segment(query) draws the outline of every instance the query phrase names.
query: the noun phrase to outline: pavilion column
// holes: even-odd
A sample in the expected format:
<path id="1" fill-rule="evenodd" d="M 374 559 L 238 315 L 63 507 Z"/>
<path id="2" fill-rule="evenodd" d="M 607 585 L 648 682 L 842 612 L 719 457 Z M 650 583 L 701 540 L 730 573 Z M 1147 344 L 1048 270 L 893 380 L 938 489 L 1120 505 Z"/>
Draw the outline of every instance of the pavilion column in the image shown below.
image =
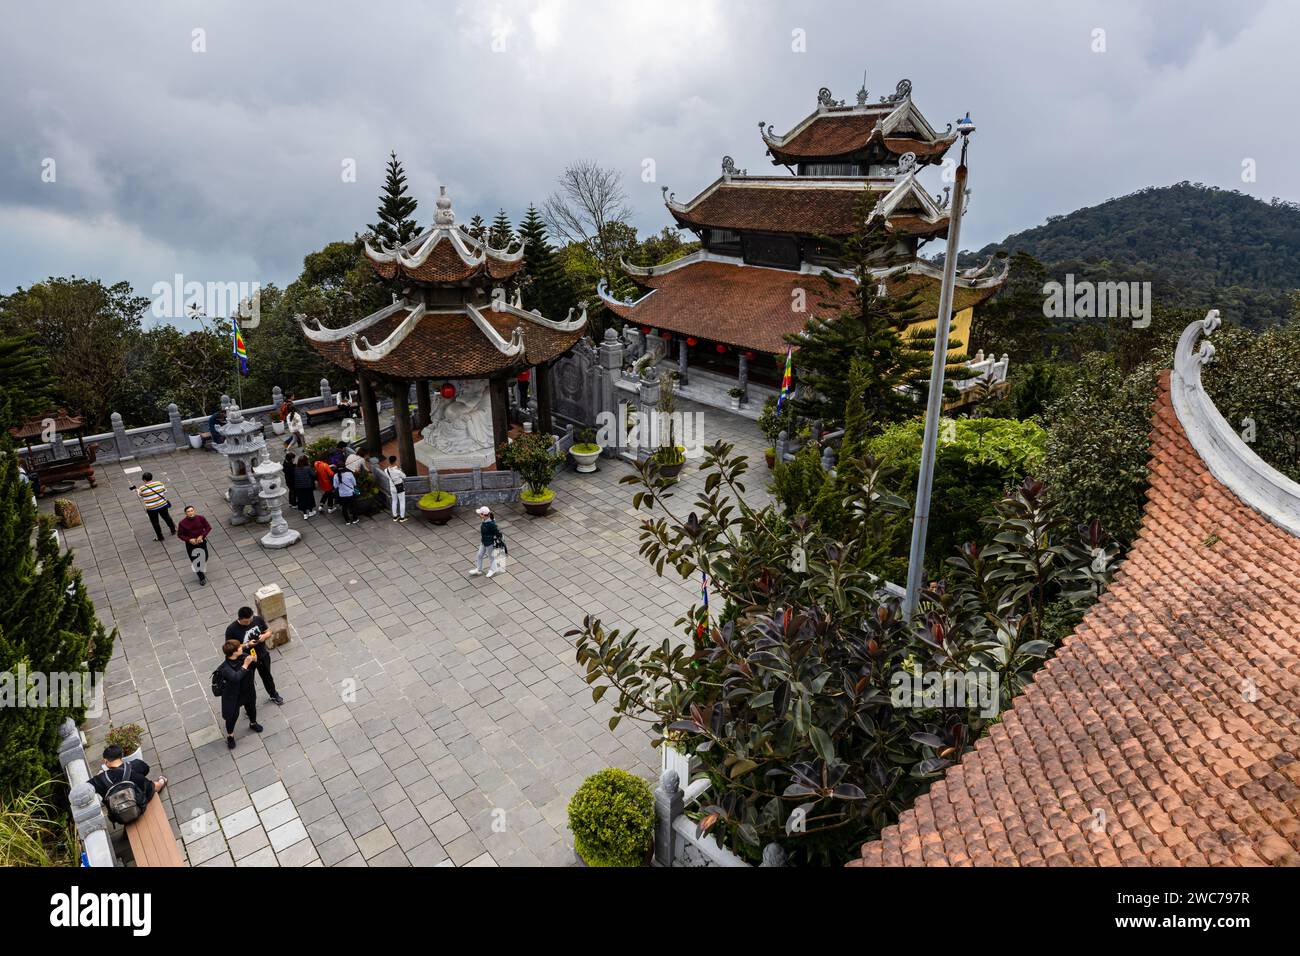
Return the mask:
<path id="1" fill-rule="evenodd" d="M 678 376 L 680 384 L 687 384 L 688 380 L 688 345 L 685 337 L 678 337 Z"/>
<path id="2" fill-rule="evenodd" d="M 394 417 L 399 464 L 403 472 L 414 477 L 417 471 L 409 403 L 409 383 L 402 381 L 393 385 Z"/>
<path id="3" fill-rule="evenodd" d="M 497 459 L 497 467 L 500 468 L 500 449 L 508 441 L 509 423 L 508 413 L 509 409 L 508 380 L 506 376 L 497 376 L 489 379 L 489 390 L 491 398 L 491 402 L 494 442 Z"/>
<path id="4" fill-rule="evenodd" d="M 382 452 L 378 404 L 373 384 L 368 373 L 362 370 L 358 376 L 360 401 L 366 438 L 364 447 L 367 457 L 377 458 Z"/>
<path id="5" fill-rule="evenodd" d="M 552 402 L 553 395 L 552 384 L 552 371 L 550 362 L 545 362 L 535 367 L 537 404 L 538 411 L 537 418 L 537 430 L 549 438 L 553 432 L 553 425 Z"/>
<path id="6" fill-rule="evenodd" d="M 430 424 L 431 415 L 430 380 L 426 378 L 422 378 L 415 381 L 417 410 L 415 426 L 422 430 Z"/>
<path id="7" fill-rule="evenodd" d="M 748 400 L 748 361 L 744 352 L 740 352 L 738 358 L 739 362 L 738 367 L 738 386 L 742 393 L 741 402 L 743 403 Z"/>

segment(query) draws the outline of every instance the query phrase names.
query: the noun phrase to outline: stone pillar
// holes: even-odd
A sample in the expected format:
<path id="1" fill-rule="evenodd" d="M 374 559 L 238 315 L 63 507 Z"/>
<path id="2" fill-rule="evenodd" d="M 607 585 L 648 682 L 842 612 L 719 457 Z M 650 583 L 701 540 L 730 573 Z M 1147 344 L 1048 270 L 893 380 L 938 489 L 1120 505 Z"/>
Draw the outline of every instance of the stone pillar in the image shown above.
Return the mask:
<path id="1" fill-rule="evenodd" d="M 184 430 L 184 424 L 177 405 L 170 402 L 167 408 L 172 437 L 175 447 L 179 449 L 188 447 L 188 440 Z"/>
<path id="2" fill-rule="evenodd" d="M 394 408 L 394 420 L 399 463 L 402 470 L 408 475 L 415 476 L 417 472 L 409 404 L 409 382 L 395 383 L 392 389 Z"/>
<path id="3" fill-rule="evenodd" d="M 417 429 L 422 430 L 430 424 L 431 414 L 430 379 L 424 378 L 417 380 L 415 384 L 416 394 L 416 404 L 417 408 L 415 425 Z"/>
<path id="4" fill-rule="evenodd" d="M 678 342 L 678 375 L 680 384 L 687 384 L 688 380 L 688 345 L 685 337 L 679 337 Z"/>
<path id="5" fill-rule="evenodd" d="M 107 823 L 100 798 L 92 785 L 87 781 L 72 787 L 69 793 L 69 801 L 75 826 L 86 851 L 87 861 L 91 867 L 114 867 L 115 860 L 109 835 Z"/>
<path id="6" fill-rule="evenodd" d="M 320 392 L 322 400 L 322 405 L 326 407 L 331 406 L 335 404 L 333 391 L 327 378 L 320 379 Z"/>
<path id="7" fill-rule="evenodd" d="M 607 328 L 602 343 L 597 350 L 599 375 L 596 399 L 597 404 L 595 420 L 598 433 L 598 442 L 603 445 L 605 455 L 616 456 L 622 451 L 623 422 L 621 412 L 617 382 L 621 375 L 625 347 L 613 328 Z"/>
<path id="8" fill-rule="evenodd" d="M 748 399 L 748 380 L 749 374 L 748 361 L 743 352 L 738 355 L 738 386 L 742 393 L 740 401 L 743 405 Z"/>
<path id="9" fill-rule="evenodd" d="M 225 394 L 221 394 L 219 401 L 219 408 L 224 409 L 232 405 L 233 402 L 229 396 Z"/>
<path id="10" fill-rule="evenodd" d="M 761 867 L 784 867 L 786 864 L 786 854 L 782 847 L 775 843 L 769 843 L 763 849 Z"/>
<path id="11" fill-rule="evenodd" d="M 284 400 L 282 389 L 278 385 L 274 385 L 272 391 L 271 399 L 272 407 L 272 421 L 278 420 L 278 416 L 280 408 Z"/>
<path id="12" fill-rule="evenodd" d="M 359 400 L 361 407 L 366 440 L 364 448 L 366 456 L 377 458 L 383 449 L 380 434 L 379 412 L 376 394 L 368 374 L 364 371 L 359 374 Z"/>
<path id="13" fill-rule="evenodd" d="M 548 362 L 535 367 L 534 374 L 536 383 L 537 415 L 537 421 L 536 430 L 548 437 L 552 435 L 553 423 L 552 403 L 553 399 L 552 376 L 552 365 Z"/>
<path id="14" fill-rule="evenodd" d="M 663 773 L 653 793 L 655 812 L 655 832 L 654 863 L 659 866 L 671 867 L 675 851 L 675 833 L 673 829 L 673 821 L 684 812 L 684 795 L 680 785 L 678 773 L 672 769 Z"/>
<path id="15" fill-rule="evenodd" d="M 657 446 L 656 442 L 659 437 L 653 425 L 656 419 L 661 387 L 659 379 L 655 377 L 653 367 L 639 380 L 639 409 L 637 433 L 638 442 L 637 459 L 642 462 L 655 451 Z"/>
<path id="16" fill-rule="evenodd" d="M 830 445 L 826 445 L 823 449 L 821 457 L 821 465 L 823 470 L 829 474 L 833 472 L 836 458 L 834 449 Z"/>
<path id="17" fill-rule="evenodd" d="M 135 459 L 129 438 L 126 434 L 122 417 L 119 412 L 113 412 L 110 419 L 119 461 Z M 66 451 L 61 455 L 55 457 L 66 457 Z M 62 450 L 60 444 L 58 450 Z"/>
<path id="18" fill-rule="evenodd" d="M 507 441 L 509 428 L 508 409 L 509 405 L 508 384 L 506 377 L 500 375 L 489 379 L 489 386 L 493 426 L 493 439 L 497 460 L 497 467 L 501 469 L 500 456 L 500 450 Z"/>
<path id="19" fill-rule="evenodd" d="M 273 649 L 289 642 L 291 638 L 291 629 L 288 621 L 286 601 L 283 592 L 277 584 L 270 584 L 256 591 L 254 596 L 257 612 L 267 623 L 270 633 L 266 644 Z"/>
<path id="20" fill-rule="evenodd" d="M 786 454 L 788 450 L 789 439 L 787 430 L 781 430 L 778 435 L 774 448 L 774 460 L 776 464 L 780 464 L 784 463 Z"/>

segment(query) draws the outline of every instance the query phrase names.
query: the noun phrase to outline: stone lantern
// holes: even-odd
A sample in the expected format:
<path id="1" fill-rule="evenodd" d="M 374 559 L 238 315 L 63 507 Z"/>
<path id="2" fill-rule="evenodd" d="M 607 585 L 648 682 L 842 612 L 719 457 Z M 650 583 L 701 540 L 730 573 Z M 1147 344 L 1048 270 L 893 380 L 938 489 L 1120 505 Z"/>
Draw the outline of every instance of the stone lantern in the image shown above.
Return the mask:
<path id="1" fill-rule="evenodd" d="M 287 497 L 283 467 L 275 462 L 266 461 L 254 466 L 254 473 L 260 486 L 258 497 L 263 507 L 267 510 L 270 529 L 260 540 L 261 544 L 268 549 L 277 549 L 289 547 L 300 540 L 300 532 L 289 527 L 282 513 L 282 506 Z"/>
<path id="2" fill-rule="evenodd" d="M 245 419 L 237 406 L 227 406 L 227 423 L 218 427 L 225 441 L 214 445 L 215 450 L 228 459 L 230 486 L 225 496 L 231 508 L 230 525 L 242 525 L 252 518 L 263 525 L 271 520 L 271 515 L 264 499 L 260 497 L 258 484 L 254 477 L 254 471 L 258 463 L 269 460 L 262 424 Z"/>

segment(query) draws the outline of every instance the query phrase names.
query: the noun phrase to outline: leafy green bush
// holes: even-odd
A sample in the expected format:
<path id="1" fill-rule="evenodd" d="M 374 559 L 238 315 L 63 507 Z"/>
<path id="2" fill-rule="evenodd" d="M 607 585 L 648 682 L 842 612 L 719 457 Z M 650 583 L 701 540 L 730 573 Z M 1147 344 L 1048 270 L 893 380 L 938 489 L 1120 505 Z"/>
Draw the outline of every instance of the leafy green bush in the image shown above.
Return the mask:
<path id="1" fill-rule="evenodd" d="M 553 441 L 550 437 L 532 432 L 525 432 L 500 448 L 500 460 L 504 466 L 518 472 L 533 496 L 540 496 L 548 487 L 556 471 L 565 462 L 565 454 L 550 451 Z"/>
<path id="2" fill-rule="evenodd" d="M 780 412 L 777 411 L 777 397 L 769 397 L 762 408 L 757 422 L 760 430 L 771 444 L 775 445 L 781 431 L 785 429 L 788 437 L 793 437 L 794 426 L 793 403 L 788 401 L 784 403 Z"/>
<path id="3" fill-rule="evenodd" d="M 588 777 L 573 796 L 568 806 L 569 826 L 574 835 L 574 849 L 588 865 L 595 867 L 636 867 L 644 864 L 653 844 L 654 806 L 651 789 L 645 781 L 621 769 L 609 767 Z"/>
<path id="4" fill-rule="evenodd" d="M 50 778 L 30 790 L 0 800 L 0 867 L 30 867 L 77 866 L 77 838 L 71 819 L 65 814 L 61 815 L 50 796 L 56 785 Z"/>
<path id="5" fill-rule="evenodd" d="M 456 504 L 456 496 L 449 492 L 439 490 L 437 491 L 431 491 L 418 498 L 417 507 L 424 509 L 431 509 L 447 507 Z"/>
<path id="6" fill-rule="evenodd" d="M 304 453 L 310 461 L 325 459 L 336 447 L 338 439 L 332 436 L 324 436 L 313 441 L 305 447 Z"/>
<path id="7" fill-rule="evenodd" d="M 124 753 L 128 755 L 140 747 L 143 734 L 143 729 L 137 724 L 131 723 L 126 725 L 116 726 L 111 726 L 105 738 L 106 745 L 113 745 L 121 747 Z"/>

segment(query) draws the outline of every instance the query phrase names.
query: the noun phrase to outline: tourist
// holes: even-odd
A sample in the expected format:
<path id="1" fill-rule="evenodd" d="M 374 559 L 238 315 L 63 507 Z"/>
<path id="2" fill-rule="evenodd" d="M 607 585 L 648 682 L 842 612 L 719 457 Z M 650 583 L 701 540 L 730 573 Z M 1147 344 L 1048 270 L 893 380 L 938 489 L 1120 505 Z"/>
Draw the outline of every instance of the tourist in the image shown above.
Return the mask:
<path id="1" fill-rule="evenodd" d="M 297 505 L 304 518 L 308 519 L 316 514 L 315 491 L 316 475 L 306 456 L 299 456 L 293 470 Z"/>
<path id="2" fill-rule="evenodd" d="M 355 500 L 357 493 L 357 478 L 353 472 L 345 467 L 337 470 L 334 477 L 334 485 L 340 508 L 342 509 L 345 525 L 357 524 L 359 520 L 354 511 Z"/>
<path id="3" fill-rule="evenodd" d="M 255 615 L 252 608 L 244 606 L 237 611 L 237 619 L 226 628 L 225 637 L 227 641 L 239 641 L 245 652 L 256 651 L 254 667 L 260 676 L 268 697 L 279 706 L 285 702 L 277 692 L 270 665 L 270 648 L 265 643 L 270 633 L 267 623 L 261 616 Z"/>
<path id="4" fill-rule="evenodd" d="M 149 800 L 166 786 L 167 780 L 163 775 L 155 780 L 149 778 L 149 765 L 142 760 L 126 760 L 122 748 L 117 745 L 108 745 L 103 751 L 104 769 L 89 781 L 104 802 L 110 819 L 122 825 L 142 815 Z M 133 815 L 128 809 L 125 819 L 120 810 L 123 792 L 129 795 L 128 805 L 133 801 L 136 809 Z"/>
<path id="5" fill-rule="evenodd" d="M 392 516 L 393 520 L 400 523 L 406 523 L 406 497 L 404 484 L 406 475 L 398 465 L 397 456 L 389 456 L 385 473 L 390 485 L 390 497 Z"/>
<path id="6" fill-rule="evenodd" d="M 320 507 L 328 514 L 332 514 L 335 510 L 335 493 L 333 483 L 334 470 L 325 459 L 317 459 L 313 466 L 317 481 L 317 488 L 321 493 L 321 500 Z"/>
<path id="7" fill-rule="evenodd" d="M 297 457 L 293 452 L 288 452 L 282 463 L 284 482 L 288 495 L 288 506 L 292 508 L 297 506 L 297 501 L 295 473 Z"/>
<path id="8" fill-rule="evenodd" d="M 286 449 L 295 445 L 301 449 L 305 448 L 305 429 L 301 414 L 295 409 L 291 409 L 285 421 L 287 436 L 285 442 Z"/>
<path id="9" fill-rule="evenodd" d="M 350 450 L 345 460 L 345 467 L 358 477 L 365 466 L 365 459 L 355 451 Z"/>
<path id="10" fill-rule="evenodd" d="M 224 442 L 224 436 L 221 432 L 219 426 L 224 426 L 226 423 L 226 413 L 224 408 L 220 408 L 211 415 L 208 420 L 207 429 L 210 437 L 210 441 L 214 444 L 220 444 Z"/>
<path id="11" fill-rule="evenodd" d="M 213 675 L 213 687 L 220 690 L 222 716 L 225 722 L 228 749 L 234 749 L 236 744 L 233 734 L 241 706 L 249 718 L 251 730 L 260 734 L 264 728 L 257 722 L 255 689 L 250 670 L 256 663 L 257 655 L 254 649 L 245 654 L 244 647 L 240 640 L 226 640 L 222 648 L 225 659 Z"/>
<path id="12" fill-rule="evenodd" d="M 295 407 L 295 397 L 293 393 L 289 393 L 283 400 L 278 410 L 279 412 L 280 421 L 287 426 L 289 417 Z"/>
<path id="13" fill-rule="evenodd" d="M 157 539 L 160 543 L 164 540 L 161 530 L 160 522 L 165 522 L 171 534 L 176 534 L 176 526 L 170 515 L 170 502 L 166 494 L 165 486 L 162 482 L 154 480 L 151 472 L 143 472 L 141 476 L 143 483 L 138 487 L 134 485 L 130 486 L 143 503 Z"/>
<path id="14" fill-rule="evenodd" d="M 336 443 L 335 448 L 330 451 L 327 460 L 331 467 L 336 469 L 344 467 L 349 451 L 346 442 L 341 440 Z"/>
<path id="15" fill-rule="evenodd" d="M 193 506 L 185 506 L 184 516 L 177 526 L 176 533 L 185 545 L 187 557 L 197 574 L 201 586 L 206 586 L 206 566 L 209 555 L 208 538 L 212 529 L 207 520 L 198 514 Z M 196 559 L 196 555 L 201 553 L 203 557 Z"/>
<path id="16" fill-rule="evenodd" d="M 476 512 L 481 519 L 480 530 L 480 545 L 477 553 L 476 564 L 469 573 L 472 577 L 483 573 L 483 565 L 485 557 L 489 559 L 489 567 L 486 576 L 490 578 L 498 573 L 496 549 L 505 547 L 504 539 L 489 508 L 481 505 Z"/>

